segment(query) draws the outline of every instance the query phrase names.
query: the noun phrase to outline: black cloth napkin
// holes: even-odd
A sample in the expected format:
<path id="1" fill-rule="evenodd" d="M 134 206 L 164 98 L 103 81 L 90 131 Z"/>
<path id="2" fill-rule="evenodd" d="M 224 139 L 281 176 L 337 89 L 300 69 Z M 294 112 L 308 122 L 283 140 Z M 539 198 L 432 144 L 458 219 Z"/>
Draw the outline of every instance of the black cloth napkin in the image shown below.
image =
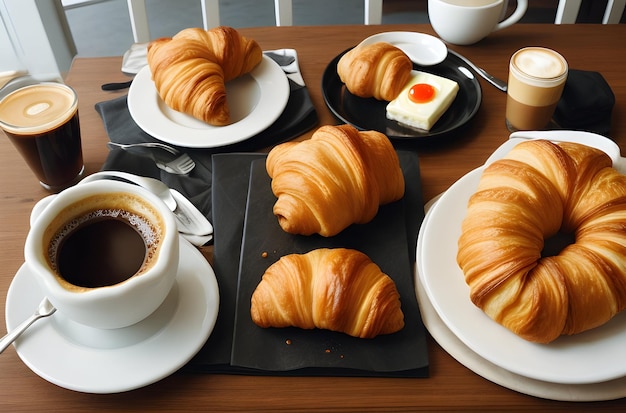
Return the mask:
<path id="1" fill-rule="evenodd" d="M 156 178 L 185 195 L 212 223 L 211 204 L 212 163 L 211 156 L 216 153 L 251 151 L 259 150 L 294 138 L 317 126 L 318 117 L 306 87 L 299 86 L 290 80 L 290 95 L 285 109 L 281 115 L 269 128 L 242 142 L 224 147 L 207 149 L 191 149 L 178 147 L 182 152 L 186 152 L 196 163 L 194 170 L 188 175 L 170 174 L 156 167 L 153 161 L 120 149 L 111 150 L 101 170 L 117 170 Z M 97 103 L 95 108 L 101 117 L 110 140 L 117 143 L 153 142 L 158 140 L 143 131 L 133 120 L 127 107 L 127 96 L 125 95 L 111 100 Z"/>
<path id="2" fill-rule="evenodd" d="M 421 190 L 418 155 L 414 152 L 398 151 L 407 184 L 404 200 L 384 207 L 371 225 L 355 226 L 345 231 L 345 238 L 337 237 L 332 242 L 353 242 L 356 238 L 366 250 L 392 272 L 401 271 L 401 279 L 397 280 L 407 325 L 402 332 L 365 341 L 337 333 L 320 330 L 302 332 L 295 329 L 261 329 L 248 323 L 245 314 L 249 309 L 249 291 L 256 283 L 240 276 L 240 269 L 248 268 L 255 272 L 253 262 L 264 238 L 269 255 L 275 258 L 284 250 L 292 247 L 292 237 L 282 233 L 271 213 L 272 194 L 268 187 L 268 177 L 264 170 L 265 154 L 218 154 L 213 156 L 213 208 L 215 241 L 214 248 L 214 267 L 220 286 L 220 309 L 215 329 L 205 346 L 187 366 L 189 371 L 256 374 L 265 375 L 329 375 L 399 377 L 428 377 L 428 359 L 424 328 L 416 301 L 412 275 L 418 231 L 423 218 L 423 200 Z M 309 248 L 326 239 L 315 237 L 297 237 L 302 248 Z M 283 334 L 290 334 L 296 346 L 286 349 Z M 365 245 L 367 236 L 357 235 L 360 230 L 377 240 Z M 290 358 L 285 356 L 284 350 L 296 350 Z M 388 260 L 391 255 L 405 258 Z M 279 347 L 275 347 L 271 340 L 278 340 Z M 405 251 L 397 254 L 389 252 L 395 250 Z M 269 265 L 271 258 L 262 265 Z M 386 246 L 377 251 L 377 246 Z"/>
<path id="3" fill-rule="evenodd" d="M 602 75 L 598 72 L 570 69 L 568 75 L 561 98 L 557 105 L 553 118 L 560 128 L 592 132 L 606 136 L 610 134 L 611 115 L 615 102 L 615 97 L 610 87 Z"/>

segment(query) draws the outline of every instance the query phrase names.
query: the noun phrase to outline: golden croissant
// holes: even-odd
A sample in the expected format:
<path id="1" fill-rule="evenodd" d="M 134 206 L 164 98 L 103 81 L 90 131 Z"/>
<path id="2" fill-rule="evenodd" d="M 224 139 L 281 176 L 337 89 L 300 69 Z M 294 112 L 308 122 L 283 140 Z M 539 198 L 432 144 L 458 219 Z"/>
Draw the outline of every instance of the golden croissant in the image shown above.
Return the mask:
<path id="1" fill-rule="evenodd" d="M 412 62 L 402 50 L 388 43 L 379 42 L 373 44 L 358 46 L 349 51 L 341 57 L 337 65 L 337 72 L 341 80 L 349 91 L 356 96 L 367 98 L 373 97 L 379 100 L 391 101 L 396 98 L 408 81 L 413 67 Z"/>
<path id="2" fill-rule="evenodd" d="M 292 254 L 284 256 L 267 269 L 251 298 L 251 316 L 254 323 L 261 327 L 286 327 L 291 326 L 307 329 L 319 328 L 345 333 L 355 337 L 372 338 L 378 335 L 397 332 L 404 327 L 404 318 L 397 289 L 393 280 L 364 254 L 356 250 L 340 248 L 334 249 L 322 248 L 303 254 Z"/>
<path id="3" fill-rule="evenodd" d="M 283 230 L 293 234 L 309 235 L 317 233 L 326 237 L 335 235 L 354 223 L 362 224 L 371 221 L 378 212 L 379 206 L 402 198 L 404 191 L 404 179 L 397 154 L 386 135 L 375 131 L 360 131 L 349 125 L 320 127 L 309 140 L 283 143 L 273 148 L 268 155 L 265 168 L 272 179 L 271 188 L 278 199 L 274 205 L 273 212 Z"/>
<path id="4" fill-rule="evenodd" d="M 241 36 L 235 29 L 228 27 L 218 27 L 207 31 L 199 28 L 184 29 L 171 38 L 163 38 L 155 40 L 149 44 L 147 58 L 155 85 L 161 99 L 172 109 L 185 113 L 212 125 L 219 126 L 230 124 L 230 111 L 227 103 L 225 83 L 251 71 L 262 60 L 262 51 L 256 41 Z"/>
<path id="5" fill-rule="evenodd" d="M 536 342 L 547 343 L 564 334 L 571 335 L 602 325 L 626 307 L 626 177 L 613 169 L 611 159 L 600 150 L 573 143 L 556 144 L 543 140 L 519 143 L 505 158 L 493 163 L 485 169 L 476 192 L 471 196 L 458 243 L 457 260 L 464 273 L 472 302 L 492 318 L 525 339 Z M 545 240 L 554 241 L 557 235 L 572 238 L 560 252 L 543 251 Z"/>

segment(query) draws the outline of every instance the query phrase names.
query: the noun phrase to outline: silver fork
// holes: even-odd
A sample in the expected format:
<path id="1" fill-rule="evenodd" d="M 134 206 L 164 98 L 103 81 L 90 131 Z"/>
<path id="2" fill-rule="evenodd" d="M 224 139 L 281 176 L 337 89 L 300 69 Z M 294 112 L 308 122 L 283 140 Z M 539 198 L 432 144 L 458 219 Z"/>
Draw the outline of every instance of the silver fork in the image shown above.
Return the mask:
<path id="1" fill-rule="evenodd" d="M 135 154 L 153 159 L 157 167 L 170 173 L 185 175 L 191 172 L 195 166 L 195 162 L 190 158 L 188 154 L 181 152 L 175 148 L 161 143 L 153 142 L 149 142 L 130 144 L 122 144 L 108 141 L 107 146 L 112 149 L 117 147 Z"/>

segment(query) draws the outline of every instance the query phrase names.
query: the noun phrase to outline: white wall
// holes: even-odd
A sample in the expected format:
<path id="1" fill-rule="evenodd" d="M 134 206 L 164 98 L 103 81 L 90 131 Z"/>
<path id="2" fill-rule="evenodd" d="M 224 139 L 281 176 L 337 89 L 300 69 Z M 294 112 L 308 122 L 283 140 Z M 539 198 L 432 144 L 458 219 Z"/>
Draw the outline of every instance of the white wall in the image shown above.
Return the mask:
<path id="1" fill-rule="evenodd" d="M 69 69 L 76 51 L 60 0 L 0 0 L 0 14 L 2 25 L 0 32 L 0 70 L 26 70 L 35 78 L 51 79 L 65 76 Z"/>

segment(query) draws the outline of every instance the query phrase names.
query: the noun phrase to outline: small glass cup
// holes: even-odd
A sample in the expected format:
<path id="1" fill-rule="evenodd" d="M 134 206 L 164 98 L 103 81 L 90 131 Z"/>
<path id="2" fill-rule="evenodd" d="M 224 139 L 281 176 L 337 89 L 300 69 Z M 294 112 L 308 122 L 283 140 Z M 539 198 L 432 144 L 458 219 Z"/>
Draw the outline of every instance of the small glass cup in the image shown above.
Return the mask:
<path id="1" fill-rule="evenodd" d="M 78 111 L 78 97 L 74 90 L 66 85 L 54 82 L 44 82 L 25 86 L 11 92 L 0 100 L 0 126 L 27 163 L 44 188 L 54 193 L 74 184 L 81 179 L 84 169 Z"/>
<path id="2" fill-rule="evenodd" d="M 555 51 L 550 49 L 539 47 L 528 47 L 519 50 L 513 54 L 510 61 L 506 109 L 506 124 L 509 131 L 526 130 L 541 130 L 546 128 L 549 124 L 562 93 L 568 73 L 568 64 L 564 57 Z"/>

